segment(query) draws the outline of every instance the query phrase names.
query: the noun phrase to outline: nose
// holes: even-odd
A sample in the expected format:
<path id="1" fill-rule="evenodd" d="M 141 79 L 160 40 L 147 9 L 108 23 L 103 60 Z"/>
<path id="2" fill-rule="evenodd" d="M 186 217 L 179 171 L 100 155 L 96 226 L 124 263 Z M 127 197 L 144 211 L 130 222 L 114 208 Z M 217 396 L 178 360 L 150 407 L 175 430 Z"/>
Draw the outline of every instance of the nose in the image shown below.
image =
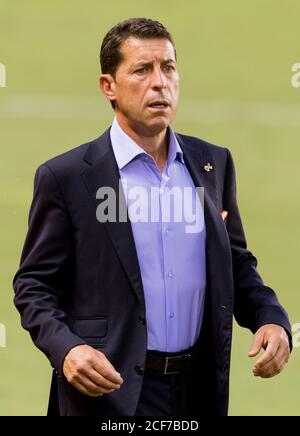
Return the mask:
<path id="1" fill-rule="evenodd" d="M 166 79 L 163 73 L 160 68 L 156 68 L 153 70 L 152 79 L 152 87 L 155 89 L 162 89 L 166 87 Z"/>

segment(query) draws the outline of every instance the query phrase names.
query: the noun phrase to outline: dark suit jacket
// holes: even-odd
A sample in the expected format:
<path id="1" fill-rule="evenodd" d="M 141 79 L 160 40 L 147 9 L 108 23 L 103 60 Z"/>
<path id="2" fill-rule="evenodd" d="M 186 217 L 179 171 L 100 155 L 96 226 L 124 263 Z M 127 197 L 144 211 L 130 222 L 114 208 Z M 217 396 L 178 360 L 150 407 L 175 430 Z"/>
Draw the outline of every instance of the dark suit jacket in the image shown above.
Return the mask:
<path id="1" fill-rule="evenodd" d="M 29 217 L 29 228 L 22 254 L 20 267 L 14 279 L 15 303 L 21 315 L 23 327 L 29 331 L 36 346 L 46 354 L 54 369 L 49 407 L 49 412 L 64 415 L 94 415 L 101 416 L 134 415 L 142 386 L 147 344 L 147 329 L 142 281 L 130 222 L 100 223 L 96 220 L 96 190 L 102 186 L 111 186 L 118 192 L 119 173 L 107 130 L 102 136 L 50 160 L 38 168 L 35 178 L 34 195 Z M 196 138 L 177 134 L 177 138 L 182 148 L 187 166 L 196 186 L 205 187 L 205 215 L 207 235 L 207 296 L 203 327 L 197 342 L 195 365 L 195 409 L 192 414 L 227 415 L 230 357 L 233 313 L 239 325 L 249 328 L 253 333 L 265 323 L 275 323 L 283 326 L 290 333 L 290 326 L 286 312 L 279 304 L 274 292 L 264 284 L 256 269 L 256 258 L 248 251 L 236 200 L 236 188 L 233 162 L 229 151 Z M 124 382 L 120 390 L 98 398 L 92 398 L 81 394 L 67 382 L 62 373 L 63 359 L 72 347 L 86 343 L 103 352 L 121 374 Z M 228 210 L 227 222 L 222 221 L 221 210 Z M 203 168 L 209 162 L 213 168 L 209 173 Z"/>

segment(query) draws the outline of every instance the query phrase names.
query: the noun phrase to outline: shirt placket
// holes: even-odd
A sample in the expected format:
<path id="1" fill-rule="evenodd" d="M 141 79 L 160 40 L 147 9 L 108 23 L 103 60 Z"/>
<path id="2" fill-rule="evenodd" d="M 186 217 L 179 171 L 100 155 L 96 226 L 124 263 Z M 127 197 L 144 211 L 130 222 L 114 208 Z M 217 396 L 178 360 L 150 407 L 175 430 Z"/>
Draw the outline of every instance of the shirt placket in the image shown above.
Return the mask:
<path id="1" fill-rule="evenodd" d="M 174 290 L 176 278 L 174 264 L 174 253 L 172 253 L 171 242 L 173 229 L 172 216 L 172 210 L 168 210 L 170 206 L 168 191 L 171 187 L 170 170 L 169 166 L 166 166 L 161 177 L 160 188 L 159 192 L 160 196 L 161 224 L 161 236 L 163 253 L 164 271 L 165 294 L 166 322 L 166 350 L 168 351 L 171 347 L 173 325 L 175 317 L 172 294 Z M 170 218 L 167 222 L 166 218 Z"/>

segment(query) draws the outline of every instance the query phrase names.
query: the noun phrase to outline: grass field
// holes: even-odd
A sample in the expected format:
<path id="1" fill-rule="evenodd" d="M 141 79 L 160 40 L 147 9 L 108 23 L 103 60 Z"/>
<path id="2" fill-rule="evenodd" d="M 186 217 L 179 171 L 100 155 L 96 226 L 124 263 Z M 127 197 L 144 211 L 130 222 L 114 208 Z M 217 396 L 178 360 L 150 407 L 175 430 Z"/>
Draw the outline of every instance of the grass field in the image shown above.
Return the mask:
<path id="1" fill-rule="evenodd" d="M 259 270 L 267 284 L 275 288 L 282 303 L 289 312 L 292 324 L 300 322 L 300 279 L 298 273 L 300 253 L 299 215 L 300 105 L 300 88 L 291 87 L 291 65 L 300 61 L 299 46 L 299 26 L 300 4 L 297 0 L 210 1 L 115 1 L 110 4 L 98 0 L 41 2 L 34 0 L 24 2 L 3 0 L 0 10 L 0 62 L 6 66 L 7 86 L 0 89 L 0 138 L 1 150 L 0 169 L 1 203 L 0 226 L 0 321 L 7 329 L 7 348 L 0 348 L 0 415 L 45 415 L 49 387 L 50 367 L 46 359 L 32 344 L 28 335 L 20 326 L 18 315 L 12 304 L 13 293 L 11 283 L 18 264 L 27 225 L 28 208 L 31 200 L 34 171 L 41 162 L 100 134 L 111 122 L 113 114 L 97 87 L 99 45 L 107 30 L 117 22 L 131 16 L 146 16 L 160 20 L 170 29 L 176 41 L 181 82 L 181 106 L 174 126 L 177 131 L 201 137 L 208 141 L 229 147 L 234 156 L 238 179 L 238 197 L 249 247 L 259 259 Z M 246 356 L 251 343 L 251 333 L 236 326 L 234 333 L 231 380 L 230 415 L 300 415 L 299 381 L 300 349 L 295 348 L 289 364 L 280 376 L 268 380 L 256 379 L 251 372 L 253 361 Z"/>

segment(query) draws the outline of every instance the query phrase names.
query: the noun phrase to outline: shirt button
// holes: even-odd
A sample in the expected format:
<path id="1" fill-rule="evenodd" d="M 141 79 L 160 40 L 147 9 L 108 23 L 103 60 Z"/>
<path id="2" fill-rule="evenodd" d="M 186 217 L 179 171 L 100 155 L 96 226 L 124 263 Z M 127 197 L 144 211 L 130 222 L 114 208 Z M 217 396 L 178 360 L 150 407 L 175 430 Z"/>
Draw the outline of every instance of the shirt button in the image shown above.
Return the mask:
<path id="1" fill-rule="evenodd" d="M 173 277 L 173 272 L 172 271 L 168 271 L 168 274 L 167 274 L 169 278 Z"/>
<path id="2" fill-rule="evenodd" d="M 174 312 L 171 312 L 170 314 L 170 318 L 173 318 L 174 316 Z"/>
<path id="3" fill-rule="evenodd" d="M 139 366 L 135 366 L 135 370 L 138 375 L 142 375 L 144 372 L 143 368 L 142 368 Z"/>

